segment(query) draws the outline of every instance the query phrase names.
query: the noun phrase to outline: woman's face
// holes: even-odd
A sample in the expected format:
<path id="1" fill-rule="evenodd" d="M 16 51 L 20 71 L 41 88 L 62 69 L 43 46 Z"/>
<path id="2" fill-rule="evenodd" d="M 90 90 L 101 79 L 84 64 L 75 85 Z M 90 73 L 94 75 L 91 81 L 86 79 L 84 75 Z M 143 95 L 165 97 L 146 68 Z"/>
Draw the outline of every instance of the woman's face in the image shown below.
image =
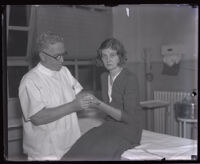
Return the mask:
<path id="1" fill-rule="evenodd" d="M 120 61 L 118 54 L 117 56 L 117 51 L 112 49 L 113 48 L 107 48 L 102 50 L 102 54 L 101 58 L 105 67 L 108 71 L 111 71 L 119 67 L 118 65 Z"/>

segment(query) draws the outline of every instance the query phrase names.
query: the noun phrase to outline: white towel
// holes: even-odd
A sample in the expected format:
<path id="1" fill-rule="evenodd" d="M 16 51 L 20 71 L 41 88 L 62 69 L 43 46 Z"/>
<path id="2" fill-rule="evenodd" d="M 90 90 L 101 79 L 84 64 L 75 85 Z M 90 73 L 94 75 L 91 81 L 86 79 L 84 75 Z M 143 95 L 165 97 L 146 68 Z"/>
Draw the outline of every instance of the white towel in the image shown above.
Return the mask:
<path id="1" fill-rule="evenodd" d="M 182 57 L 181 54 L 175 54 L 173 55 L 165 55 L 163 58 L 163 62 L 169 66 L 171 67 L 175 64 L 178 64 L 181 60 Z"/>

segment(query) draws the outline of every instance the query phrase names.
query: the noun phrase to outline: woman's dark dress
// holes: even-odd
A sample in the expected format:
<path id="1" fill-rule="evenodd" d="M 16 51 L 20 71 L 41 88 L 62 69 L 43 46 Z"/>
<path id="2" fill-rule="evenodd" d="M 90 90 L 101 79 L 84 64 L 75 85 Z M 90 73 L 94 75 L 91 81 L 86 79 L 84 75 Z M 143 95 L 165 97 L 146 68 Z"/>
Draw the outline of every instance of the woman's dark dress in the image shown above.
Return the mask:
<path id="1" fill-rule="evenodd" d="M 139 145 L 141 137 L 142 130 L 140 120 L 141 122 L 141 117 L 139 103 L 139 89 L 137 79 L 135 75 L 130 72 L 126 67 L 120 73 L 115 80 L 113 84 L 112 93 L 112 100 L 109 104 L 108 91 L 108 73 L 103 73 L 101 77 L 102 91 L 102 97 L 104 102 L 122 111 L 122 121 L 117 121 L 109 116 L 106 120 L 101 126 L 93 128 L 80 137 L 70 150 L 65 154 L 61 160 L 114 160 L 120 160 L 121 154 L 126 150 L 135 146 Z"/>

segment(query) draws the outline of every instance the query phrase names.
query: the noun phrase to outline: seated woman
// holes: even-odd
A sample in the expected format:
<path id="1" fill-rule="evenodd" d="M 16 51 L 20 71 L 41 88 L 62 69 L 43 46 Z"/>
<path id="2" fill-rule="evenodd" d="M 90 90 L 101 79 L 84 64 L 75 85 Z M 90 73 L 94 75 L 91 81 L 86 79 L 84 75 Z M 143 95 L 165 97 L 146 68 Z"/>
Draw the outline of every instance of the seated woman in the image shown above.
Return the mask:
<path id="1" fill-rule="evenodd" d="M 68 152 L 63 156 L 62 160 L 106 160 L 120 160 L 121 154 L 126 150 L 140 144 L 141 135 L 142 131 L 141 120 L 141 109 L 139 105 L 139 88 L 136 76 L 133 74 L 126 68 L 124 66 L 126 59 L 126 52 L 123 45 L 116 39 L 112 38 L 104 41 L 100 46 L 98 50 L 98 54 L 97 59 L 104 63 L 103 64 L 108 71 L 103 73 L 101 77 L 102 91 L 102 97 L 103 101 L 101 101 L 95 97 L 96 96 L 91 95 L 91 103 L 90 107 L 99 109 L 107 114 L 107 119 L 101 126 L 93 128 L 80 137 L 77 141 Z"/>

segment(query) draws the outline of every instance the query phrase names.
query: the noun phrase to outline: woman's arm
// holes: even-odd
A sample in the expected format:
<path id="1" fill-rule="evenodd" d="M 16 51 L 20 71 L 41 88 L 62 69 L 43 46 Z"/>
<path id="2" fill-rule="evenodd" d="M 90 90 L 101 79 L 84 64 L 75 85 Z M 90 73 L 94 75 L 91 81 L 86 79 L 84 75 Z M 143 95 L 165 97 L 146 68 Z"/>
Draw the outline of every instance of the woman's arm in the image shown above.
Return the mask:
<path id="1" fill-rule="evenodd" d="M 137 79 L 136 77 L 131 75 L 132 76 L 128 76 L 128 79 L 124 89 L 124 93 L 122 97 L 123 107 L 123 109 L 119 109 L 115 107 L 109 105 L 97 99 L 97 98 L 93 96 L 93 98 L 91 101 L 91 107 L 96 108 L 104 112 L 113 118 L 119 121 L 122 121 L 128 123 L 132 122 L 134 119 L 135 121 L 134 117 L 137 117 L 137 112 L 139 108 L 139 101 L 138 84 Z"/>
<path id="2" fill-rule="evenodd" d="M 122 114 L 121 110 L 120 110 L 109 105 L 99 100 L 91 103 L 93 104 L 94 102 L 94 106 L 92 106 L 100 110 L 109 115 L 113 118 L 119 121 L 121 121 Z"/>

